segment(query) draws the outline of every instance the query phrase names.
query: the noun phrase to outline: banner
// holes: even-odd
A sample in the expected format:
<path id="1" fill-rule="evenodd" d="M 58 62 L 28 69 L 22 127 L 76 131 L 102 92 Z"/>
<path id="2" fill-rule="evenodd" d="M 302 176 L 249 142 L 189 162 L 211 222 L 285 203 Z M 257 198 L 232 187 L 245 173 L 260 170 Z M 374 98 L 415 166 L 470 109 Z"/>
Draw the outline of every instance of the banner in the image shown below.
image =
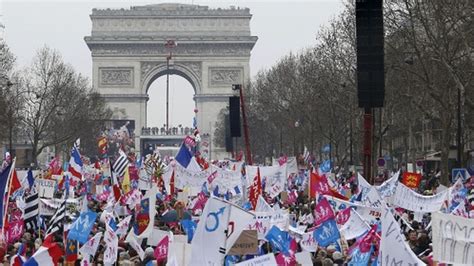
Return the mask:
<path id="1" fill-rule="evenodd" d="M 257 167 L 260 171 L 260 175 L 262 182 L 262 184 L 265 183 L 265 192 L 268 193 L 271 198 L 274 198 L 280 194 L 284 190 L 287 181 L 286 164 L 280 166 L 264 166 L 260 167 L 254 166 L 246 166 L 246 172 L 247 178 L 252 178 L 257 175 Z"/>
<path id="2" fill-rule="evenodd" d="M 381 221 L 382 225 L 382 229 L 380 249 L 380 255 L 379 253 L 381 264 L 379 265 L 410 265 L 414 266 L 425 265 L 413 252 L 408 245 L 404 237 L 400 234 L 401 229 L 397 222 L 394 218 L 389 209 L 384 209 L 383 212 Z"/>
<path id="3" fill-rule="evenodd" d="M 277 263 L 275 257 L 273 253 L 271 253 L 261 256 L 248 260 L 235 264 L 235 266 L 262 266 L 277 265 Z"/>
<path id="4" fill-rule="evenodd" d="M 260 240 L 264 240 L 267 233 L 271 226 L 272 214 L 273 213 L 267 212 L 257 212 L 259 213 L 255 213 L 255 216 L 253 221 L 251 221 L 247 227 L 247 229 L 252 230 L 256 230 L 258 234 L 258 239 Z"/>
<path id="5" fill-rule="evenodd" d="M 399 182 L 395 194 L 393 198 L 393 204 L 403 208 L 411 211 L 422 212 L 435 212 L 440 210 L 446 198 L 448 190 L 444 191 L 433 196 L 425 196 L 417 193 Z"/>
<path id="6" fill-rule="evenodd" d="M 436 212 L 432 214 L 433 246 L 433 259 L 439 262 L 454 264 L 474 265 L 474 245 L 472 245 L 474 237 L 471 233 L 474 232 L 474 225 L 473 220 L 457 216 Z"/>

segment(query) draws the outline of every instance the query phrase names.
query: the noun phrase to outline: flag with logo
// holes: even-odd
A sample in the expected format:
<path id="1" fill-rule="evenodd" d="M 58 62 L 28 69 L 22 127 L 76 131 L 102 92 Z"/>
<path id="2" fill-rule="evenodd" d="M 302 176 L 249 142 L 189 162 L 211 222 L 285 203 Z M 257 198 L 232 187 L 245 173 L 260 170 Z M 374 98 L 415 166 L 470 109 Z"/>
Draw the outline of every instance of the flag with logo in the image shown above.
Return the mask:
<path id="1" fill-rule="evenodd" d="M 224 257 L 226 252 L 226 232 L 228 228 L 230 205 L 224 201 L 213 197 L 211 197 L 207 202 L 201 215 L 201 219 L 198 224 L 191 243 L 192 249 L 191 247 L 192 252 L 190 265 L 206 265 L 211 264 L 222 265 L 224 261 Z"/>
<path id="2" fill-rule="evenodd" d="M 78 218 L 74 221 L 70 228 L 68 236 L 68 239 L 77 240 L 79 243 L 84 244 L 88 239 L 90 233 L 95 223 L 95 221 L 97 217 L 97 213 L 91 211 L 87 211 L 80 214 Z"/>
<path id="3" fill-rule="evenodd" d="M 332 243 L 336 242 L 340 237 L 340 234 L 336 223 L 334 219 L 331 219 L 324 222 L 316 228 L 313 232 L 313 236 L 320 246 L 325 247 L 326 247 Z"/>
<path id="4" fill-rule="evenodd" d="M 187 220 L 181 220 L 181 225 L 183 228 L 187 236 L 187 242 L 189 243 L 192 241 L 194 233 L 197 227 L 197 223 L 192 220 L 185 219 Z"/>
<path id="5" fill-rule="evenodd" d="M 167 259 L 168 255 L 169 243 L 169 238 L 167 234 L 163 239 L 159 242 L 154 251 L 154 254 L 155 258 L 157 261 L 159 263 Z"/>
<path id="6" fill-rule="evenodd" d="M 153 186 L 145 195 L 141 201 L 140 205 L 136 213 L 135 222 L 132 229 L 127 237 L 127 238 L 132 234 L 138 239 L 142 239 L 150 236 L 153 230 L 153 228 L 156 212 L 155 206 L 156 202 L 157 187 Z"/>
<path id="7" fill-rule="evenodd" d="M 276 251 L 287 253 L 289 251 L 290 243 L 290 238 L 288 232 L 280 230 L 277 226 L 273 225 L 266 235 L 265 236 L 266 240 L 271 244 L 273 250 Z"/>
<path id="8" fill-rule="evenodd" d="M 421 174 L 408 172 L 404 172 L 403 174 L 402 183 L 408 187 L 411 188 L 417 188 L 420 184 L 422 178 Z"/>
<path id="9" fill-rule="evenodd" d="M 103 234 L 102 232 L 98 232 L 83 245 L 79 250 L 80 253 L 84 255 L 89 255 L 94 256 L 96 252 Z"/>

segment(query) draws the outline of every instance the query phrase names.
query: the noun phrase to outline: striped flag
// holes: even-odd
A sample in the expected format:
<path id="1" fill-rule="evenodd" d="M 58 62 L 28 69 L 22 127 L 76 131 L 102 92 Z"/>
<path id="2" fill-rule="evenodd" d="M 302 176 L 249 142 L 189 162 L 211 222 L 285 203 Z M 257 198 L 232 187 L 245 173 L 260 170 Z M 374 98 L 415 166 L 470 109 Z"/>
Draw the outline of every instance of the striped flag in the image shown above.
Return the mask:
<path id="1" fill-rule="evenodd" d="M 35 193 L 31 195 L 25 198 L 25 199 L 24 222 L 27 229 L 37 229 L 37 220 L 39 212 L 39 198 L 38 193 Z"/>
<path id="2" fill-rule="evenodd" d="M 63 226 L 64 226 L 63 222 L 66 212 L 66 200 L 64 200 L 56 211 L 52 218 L 51 218 L 49 227 L 47 231 L 46 230 L 46 235 L 52 234 L 58 231 L 63 231 Z"/>
<path id="3" fill-rule="evenodd" d="M 309 164 L 309 163 L 311 159 L 310 153 L 307 148 L 308 147 L 304 146 L 304 151 L 303 155 L 305 163 L 308 164 Z"/>
<path id="4" fill-rule="evenodd" d="M 120 155 L 114 163 L 112 167 L 113 172 L 118 176 L 122 176 L 124 175 L 129 163 L 128 159 L 125 153 L 121 150 L 119 150 L 119 153 Z"/>

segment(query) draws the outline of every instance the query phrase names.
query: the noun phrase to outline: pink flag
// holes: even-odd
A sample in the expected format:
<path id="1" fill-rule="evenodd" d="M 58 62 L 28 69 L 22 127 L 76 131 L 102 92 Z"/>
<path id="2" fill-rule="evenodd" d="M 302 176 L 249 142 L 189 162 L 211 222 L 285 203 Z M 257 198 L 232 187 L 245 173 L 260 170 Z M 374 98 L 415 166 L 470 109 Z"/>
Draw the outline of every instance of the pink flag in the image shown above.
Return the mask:
<path id="1" fill-rule="evenodd" d="M 343 210 L 338 212 L 338 214 L 336 216 L 336 220 L 337 224 L 341 225 L 345 224 L 350 217 L 351 212 L 351 208 L 347 208 Z"/>
<path id="2" fill-rule="evenodd" d="M 8 224 L 6 229 L 7 229 L 5 233 L 5 237 L 8 244 L 11 244 L 20 239 L 23 234 L 24 228 L 24 224 L 23 220 L 15 220 L 17 221 L 9 222 Z"/>
<path id="3" fill-rule="evenodd" d="M 326 198 L 322 198 L 319 202 L 315 207 L 314 212 L 314 224 L 317 226 L 326 221 L 335 217 L 334 214 L 333 210 L 329 202 L 328 202 Z"/>
<path id="4" fill-rule="evenodd" d="M 211 184 L 213 180 L 217 177 L 218 172 L 217 170 L 215 171 L 210 175 L 208 176 L 207 181 L 208 179 L 208 184 Z"/>
<path id="5" fill-rule="evenodd" d="M 168 254 L 169 238 L 168 236 L 165 236 L 158 244 L 155 249 L 154 251 L 154 255 L 158 263 L 167 259 Z"/>
<path id="6" fill-rule="evenodd" d="M 198 197 L 193 207 L 192 206 L 192 211 L 194 212 L 198 209 L 204 209 L 204 207 L 207 201 L 207 199 L 206 195 L 202 192 L 201 191 L 198 195 Z"/>

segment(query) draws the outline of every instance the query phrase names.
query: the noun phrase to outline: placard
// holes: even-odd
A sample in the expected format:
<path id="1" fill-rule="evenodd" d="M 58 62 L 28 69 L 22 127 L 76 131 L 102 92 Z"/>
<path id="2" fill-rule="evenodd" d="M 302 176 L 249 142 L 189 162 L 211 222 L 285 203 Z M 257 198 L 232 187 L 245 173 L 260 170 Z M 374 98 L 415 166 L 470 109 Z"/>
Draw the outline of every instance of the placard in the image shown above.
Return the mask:
<path id="1" fill-rule="evenodd" d="M 56 187 L 57 182 L 56 180 L 42 179 L 36 179 L 36 181 L 38 189 L 38 194 L 40 198 L 53 198 Z"/>
<path id="2" fill-rule="evenodd" d="M 433 257 L 436 261 L 440 262 L 453 264 L 474 265 L 474 245 L 472 245 L 474 237 L 474 225 L 473 220 L 457 216 L 436 212 L 432 214 L 433 246 Z"/>

